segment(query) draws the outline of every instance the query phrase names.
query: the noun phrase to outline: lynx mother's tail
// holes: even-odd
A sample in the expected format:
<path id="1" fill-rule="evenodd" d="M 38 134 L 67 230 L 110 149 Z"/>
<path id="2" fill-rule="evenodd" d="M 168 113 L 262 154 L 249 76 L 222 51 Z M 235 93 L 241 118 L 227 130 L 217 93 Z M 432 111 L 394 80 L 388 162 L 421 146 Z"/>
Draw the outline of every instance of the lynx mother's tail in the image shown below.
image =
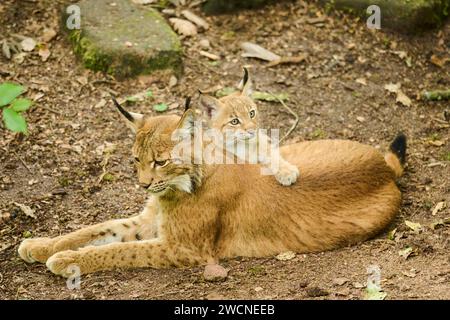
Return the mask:
<path id="1" fill-rule="evenodd" d="M 385 160 L 387 164 L 394 172 L 397 178 L 401 176 L 403 172 L 406 159 L 407 138 L 403 133 L 399 133 L 390 146 L 389 151 L 385 155 Z"/>

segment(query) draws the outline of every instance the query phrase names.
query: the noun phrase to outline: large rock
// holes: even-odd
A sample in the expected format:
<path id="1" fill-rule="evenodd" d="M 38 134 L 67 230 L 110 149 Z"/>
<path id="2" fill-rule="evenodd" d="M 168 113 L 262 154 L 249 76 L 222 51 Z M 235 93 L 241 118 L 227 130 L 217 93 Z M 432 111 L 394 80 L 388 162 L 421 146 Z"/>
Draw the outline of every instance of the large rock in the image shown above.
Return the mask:
<path id="1" fill-rule="evenodd" d="M 81 30 L 69 30 L 69 38 L 73 45 L 75 52 L 79 57 L 86 68 L 98 71 L 103 71 L 118 77 L 124 77 L 150 73 L 155 70 L 171 68 L 178 74 L 182 69 L 182 51 L 180 42 L 177 36 L 159 13 L 152 9 L 134 4 L 129 0 L 83 0 L 76 4 L 80 7 L 81 17 Z M 65 12 L 64 22 L 67 17 Z"/>
<path id="2" fill-rule="evenodd" d="M 258 8 L 266 4 L 272 2 L 276 2 L 273 0 L 244 0 L 246 1 L 240 0 L 207 0 L 203 6 L 203 10 L 208 14 L 219 14 L 231 12 L 240 9 L 251 9 Z"/>
<path id="3" fill-rule="evenodd" d="M 435 27 L 441 24 L 448 15 L 450 11 L 450 0 L 360 0 L 319 0 L 325 7 L 330 10 L 335 8 L 356 14 L 362 17 L 368 17 L 366 10 L 371 5 L 375 4 L 379 6 L 381 10 L 381 28 L 391 28 L 408 33 Z"/>

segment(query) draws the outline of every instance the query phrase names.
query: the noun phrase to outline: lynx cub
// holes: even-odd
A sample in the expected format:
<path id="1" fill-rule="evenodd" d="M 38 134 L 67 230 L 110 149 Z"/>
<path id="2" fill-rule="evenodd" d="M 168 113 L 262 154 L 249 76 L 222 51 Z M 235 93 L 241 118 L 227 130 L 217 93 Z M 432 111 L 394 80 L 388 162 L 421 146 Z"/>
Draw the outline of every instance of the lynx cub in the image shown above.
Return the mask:
<path id="1" fill-rule="evenodd" d="M 226 146 L 227 150 L 234 153 L 238 158 L 246 160 L 254 156 L 254 163 L 259 163 L 264 165 L 265 169 L 264 171 L 275 175 L 276 180 L 282 185 L 287 186 L 291 185 L 296 182 L 299 175 L 299 171 L 297 167 L 291 164 L 282 158 L 278 151 L 270 152 L 271 148 L 270 140 L 268 136 L 260 131 L 258 127 L 258 115 L 257 106 L 251 98 L 252 85 L 248 75 L 248 71 L 244 67 L 244 77 L 241 82 L 241 92 L 236 93 L 217 99 L 208 95 L 201 94 L 200 99 L 200 104 L 202 107 L 208 123 L 208 127 L 220 130 L 224 134 L 230 134 L 231 139 L 227 139 Z"/>

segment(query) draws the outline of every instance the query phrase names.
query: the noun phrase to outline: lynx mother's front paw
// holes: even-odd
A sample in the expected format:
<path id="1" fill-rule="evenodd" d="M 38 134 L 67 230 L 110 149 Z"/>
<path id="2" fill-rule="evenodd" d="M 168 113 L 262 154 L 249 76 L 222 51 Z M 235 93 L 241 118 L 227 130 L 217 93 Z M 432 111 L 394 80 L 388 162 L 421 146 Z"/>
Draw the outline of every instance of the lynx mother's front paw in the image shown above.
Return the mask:
<path id="1" fill-rule="evenodd" d="M 282 167 L 279 170 L 275 175 L 275 177 L 280 184 L 284 186 L 289 186 L 295 183 L 296 182 L 299 175 L 299 171 L 297 167 L 289 164 L 288 166 Z"/>
<path id="2" fill-rule="evenodd" d="M 47 260 L 46 265 L 49 270 L 55 274 L 66 278 L 71 276 L 75 273 L 81 274 L 80 252 L 71 250 L 65 250 L 67 251 L 62 251 L 54 254 Z"/>
<path id="3" fill-rule="evenodd" d="M 31 263 L 38 262 L 45 263 L 49 257 L 53 254 L 53 246 L 52 239 L 48 238 L 37 238 L 33 239 L 27 239 L 23 241 L 20 245 L 18 249 L 18 253 L 21 258 L 25 261 Z"/>

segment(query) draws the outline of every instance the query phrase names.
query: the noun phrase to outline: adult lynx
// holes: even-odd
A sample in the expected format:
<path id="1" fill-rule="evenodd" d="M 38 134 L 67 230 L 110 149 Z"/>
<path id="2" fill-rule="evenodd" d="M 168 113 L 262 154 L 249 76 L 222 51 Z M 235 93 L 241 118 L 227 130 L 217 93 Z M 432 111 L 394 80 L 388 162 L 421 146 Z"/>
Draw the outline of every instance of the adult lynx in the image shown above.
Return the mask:
<path id="1" fill-rule="evenodd" d="M 139 183 L 151 194 L 142 213 L 130 218 L 104 222 L 63 236 L 23 240 L 18 253 L 27 262 L 43 262 L 55 275 L 70 276 L 70 265 L 77 265 L 83 274 L 115 268 L 186 266 L 216 262 L 220 259 L 241 256 L 261 257 L 275 255 L 283 251 L 308 252 L 327 250 L 365 240 L 375 235 L 388 225 L 398 211 L 401 195 L 395 183 L 395 178 L 401 175 L 406 146 L 405 136 L 399 135 L 391 145 L 391 150 L 384 156 L 376 149 L 356 142 L 341 140 L 325 140 L 288 145 L 281 148 L 283 158 L 302 169 L 302 178 L 289 188 L 283 187 L 270 176 L 260 176 L 260 165 L 203 165 L 174 162 L 170 155 L 175 142 L 170 137 L 177 128 L 192 129 L 195 113 L 188 109 L 181 118 L 174 116 L 145 117 L 139 114 L 128 112 L 117 105 L 128 124 L 137 133 L 132 151 L 138 169 Z"/>

